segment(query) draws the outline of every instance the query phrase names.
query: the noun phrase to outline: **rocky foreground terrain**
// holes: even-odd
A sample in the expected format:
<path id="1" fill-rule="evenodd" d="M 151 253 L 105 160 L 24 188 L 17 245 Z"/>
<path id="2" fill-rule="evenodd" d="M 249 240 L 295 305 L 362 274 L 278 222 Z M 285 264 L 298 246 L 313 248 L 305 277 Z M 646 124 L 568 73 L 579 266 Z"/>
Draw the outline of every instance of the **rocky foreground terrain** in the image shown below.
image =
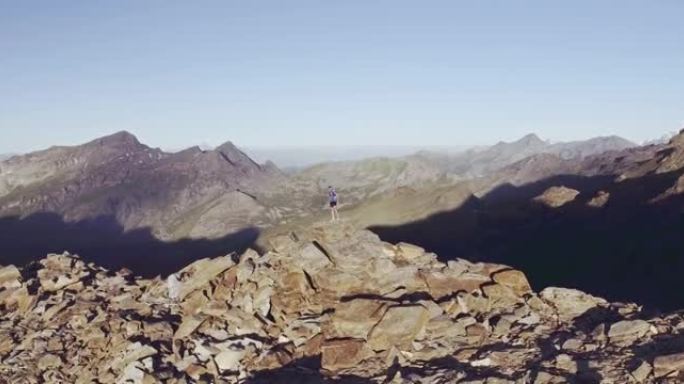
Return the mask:
<path id="1" fill-rule="evenodd" d="M 194 262 L 168 279 L 140 279 L 125 271 L 109 271 L 68 254 L 52 254 L 21 269 L 6 265 L 0 272 L 0 383 L 318 383 L 323 382 L 388 383 L 675 383 L 684 378 L 684 314 L 650 315 L 634 304 L 611 303 L 576 290 L 550 287 L 536 294 L 522 272 L 500 265 L 455 260 L 445 264 L 419 247 L 402 243 L 392 246 L 368 231 L 357 231 L 343 223 L 324 225 L 271 239 L 270 250 L 261 255 L 253 251 Z"/>

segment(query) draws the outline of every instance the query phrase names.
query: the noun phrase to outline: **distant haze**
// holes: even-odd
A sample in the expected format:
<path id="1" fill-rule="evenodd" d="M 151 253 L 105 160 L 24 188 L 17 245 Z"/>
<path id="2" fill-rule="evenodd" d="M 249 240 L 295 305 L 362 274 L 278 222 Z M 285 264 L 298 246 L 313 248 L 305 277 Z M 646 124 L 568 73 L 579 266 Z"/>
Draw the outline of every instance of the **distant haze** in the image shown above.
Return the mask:
<path id="1" fill-rule="evenodd" d="M 443 153 L 457 153 L 468 149 L 468 147 L 412 146 L 341 146 L 337 147 L 329 146 L 313 146 L 309 147 L 245 147 L 244 149 L 252 158 L 261 163 L 271 160 L 282 168 L 298 168 L 313 165 L 318 163 L 357 160 L 374 157 L 399 157 L 413 154 L 422 150 L 428 150 Z"/>

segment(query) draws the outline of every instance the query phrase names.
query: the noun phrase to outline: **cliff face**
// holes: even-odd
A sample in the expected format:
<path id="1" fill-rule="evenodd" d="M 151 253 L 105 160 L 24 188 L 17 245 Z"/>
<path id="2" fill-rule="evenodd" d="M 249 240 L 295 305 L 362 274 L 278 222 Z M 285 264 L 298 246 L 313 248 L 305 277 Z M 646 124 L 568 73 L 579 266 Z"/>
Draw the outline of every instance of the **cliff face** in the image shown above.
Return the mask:
<path id="1" fill-rule="evenodd" d="M 667 377 L 675 381 L 684 365 L 684 356 L 676 354 L 684 323 L 682 314 L 653 317 L 634 305 L 609 302 L 572 289 L 550 288 L 535 294 L 523 273 L 501 265 L 454 260 L 445 265 L 418 247 L 407 244 L 390 245 L 379 240 L 374 234 L 338 224 L 315 227 L 300 233 L 272 238 L 269 251 L 261 256 L 253 251 L 195 262 L 166 280 L 136 278 L 125 271 L 108 271 L 69 255 L 52 255 L 21 270 L 9 265 L 0 270 L 0 373 L 9 382 L 139 383 L 236 382 L 258 383 L 333 382 L 453 383 L 458 382 L 537 383 L 595 382 L 656 382 Z"/>

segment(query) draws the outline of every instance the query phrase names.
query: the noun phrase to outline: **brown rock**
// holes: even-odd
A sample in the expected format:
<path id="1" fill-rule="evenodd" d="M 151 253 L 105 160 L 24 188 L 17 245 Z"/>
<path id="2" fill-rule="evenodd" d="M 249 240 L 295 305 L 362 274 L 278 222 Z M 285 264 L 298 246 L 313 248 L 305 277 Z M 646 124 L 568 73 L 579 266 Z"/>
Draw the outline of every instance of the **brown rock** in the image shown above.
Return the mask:
<path id="1" fill-rule="evenodd" d="M 5 305 L 6 308 L 12 310 L 18 314 L 22 314 L 30 310 L 35 304 L 37 297 L 29 294 L 27 287 L 21 287 L 19 288 L 12 288 L 0 292 L 0 303 Z"/>
<path id="2" fill-rule="evenodd" d="M 183 299 L 191 293 L 206 285 L 220 274 L 235 265 L 230 256 L 224 256 L 213 259 L 203 259 L 195 262 L 182 270 L 180 275 L 185 277 L 181 279 L 181 286 L 179 295 L 180 299 Z"/>
<path id="3" fill-rule="evenodd" d="M 281 235 L 275 236 L 269 239 L 270 248 L 277 252 L 285 252 L 292 249 L 296 247 L 297 243 L 293 235 Z"/>
<path id="4" fill-rule="evenodd" d="M 401 243 L 397 244 L 397 248 L 400 256 L 404 259 L 408 261 L 416 260 L 425 254 L 425 249 L 421 247 L 411 244 L 401 242 Z"/>
<path id="5" fill-rule="evenodd" d="M 321 361 L 322 368 L 329 371 L 334 372 L 344 369 L 353 368 L 363 360 L 368 354 L 365 348 L 365 343 L 363 340 L 349 339 L 341 339 L 339 340 L 329 340 L 322 343 L 321 350 L 322 354 Z"/>
<path id="6" fill-rule="evenodd" d="M 626 320 L 613 325 L 600 318 L 590 319 L 603 324 L 593 332 L 572 320 L 595 307 L 609 308 L 624 320 L 645 316 L 637 305 L 612 303 L 574 290 L 551 288 L 534 296 L 523 273 L 501 265 L 458 260 L 445 265 L 418 247 L 388 245 L 369 232 L 356 233 L 344 226 L 326 225 L 321 232 L 305 236 L 263 256 L 246 251 L 235 266 L 225 260 L 204 260 L 190 266 L 177 276 L 187 292 L 181 302 L 168 301 L 166 280 L 133 277 L 125 272 L 112 273 L 68 255 L 52 255 L 25 273 L 11 267 L 0 268 L 0 382 L 137 383 L 233 382 L 264 374 L 264 381 L 278 381 L 273 372 L 295 381 L 287 364 L 320 356 L 323 369 L 336 375 L 356 375 L 361 380 L 388 380 L 392 382 L 451 383 L 505 383 L 520 382 L 555 383 L 601 377 L 602 381 L 617 383 L 657 381 L 648 362 L 635 367 L 634 347 L 622 348 L 627 344 L 649 345 L 649 350 L 668 350 L 670 337 L 684 328 L 682 314 L 676 313 L 643 320 Z M 658 357 L 654 365 L 661 381 L 680 380 L 684 357 L 672 355 Z M 424 363 L 451 357 L 473 368 L 458 369 Z M 388 368 L 396 364 L 410 368 L 387 376 Z M 540 354 L 540 344 L 556 347 L 556 353 Z M 311 242 L 315 239 L 325 245 L 325 253 Z M 646 341 L 650 332 L 660 335 Z M 64 286 L 64 278 L 75 283 Z"/>
<path id="7" fill-rule="evenodd" d="M 117 358 L 112 361 L 110 366 L 115 372 L 119 372 L 125 369 L 129 364 L 157 354 L 159 352 L 153 347 L 148 345 L 144 345 L 139 342 L 135 342 L 127 346 L 124 352 Z"/>
<path id="8" fill-rule="evenodd" d="M 511 289 L 519 296 L 524 296 L 524 295 L 532 292 L 532 289 L 524 273 L 514 269 L 497 272 L 493 276 L 493 280 L 498 283 Z"/>
<path id="9" fill-rule="evenodd" d="M 654 359 L 654 368 L 655 376 L 659 378 L 676 374 L 684 370 L 684 353 L 675 354 L 660 356 Z"/>
<path id="10" fill-rule="evenodd" d="M 407 348 L 415 339 L 425 327 L 429 319 L 429 312 L 425 307 L 418 305 L 409 305 L 407 306 L 397 306 L 389 308 L 381 320 L 372 330 L 368 339 L 369 346 L 376 351 L 387 350 L 394 346 Z"/>
<path id="11" fill-rule="evenodd" d="M 13 339 L 9 334 L 1 333 L 0 334 L 0 357 L 3 356 L 12 350 L 15 346 L 14 340 Z"/>
<path id="12" fill-rule="evenodd" d="M 299 256 L 292 261 L 310 274 L 314 274 L 327 266 L 332 264 L 330 260 L 320 247 L 321 246 L 314 243 L 309 243 L 301 250 Z"/>
<path id="13" fill-rule="evenodd" d="M 613 342 L 630 343 L 645 336 L 650 331 L 650 325 L 648 322 L 641 320 L 637 320 L 629 321 L 625 320 L 616 323 L 611 326 L 608 332 L 608 336 L 612 343 Z"/>
<path id="14" fill-rule="evenodd" d="M 534 201 L 538 202 L 552 208 L 558 208 L 571 202 L 579 195 L 579 191 L 562 186 L 555 186 L 548 189 L 541 195 L 534 198 Z"/>
<path id="15" fill-rule="evenodd" d="M 45 291 L 52 292 L 60 290 L 66 287 L 77 283 L 84 277 L 88 275 L 88 272 L 84 271 L 84 263 L 76 257 L 68 254 L 59 255 L 55 254 L 51 254 L 46 258 L 39 262 L 44 267 L 37 272 L 41 286 Z"/>
<path id="16" fill-rule="evenodd" d="M 513 290 L 507 287 L 500 284 L 493 283 L 491 284 L 487 284 L 482 287 L 483 294 L 489 299 L 490 304 L 490 308 L 509 308 L 513 306 L 517 303 L 521 301 L 520 297 L 513 292 Z"/>
<path id="17" fill-rule="evenodd" d="M 57 291 L 80 281 L 81 276 L 68 273 L 66 274 L 61 274 L 51 271 L 43 269 L 38 272 L 40 280 L 41 287 L 46 291 L 50 292 Z"/>
<path id="18" fill-rule="evenodd" d="M 325 330 L 326 337 L 330 339 L 337 338 L 343 338 L 366 339 L 372 328 L 380 321 L 386 310 L 387 306 L 385 302 L 363 299 L 357 299 L 338 304 L 335 309 L 335 312 L 331 318 L 328 325 Z"/>
<path id="19" fill-rule="evenodd" d="M 272 312 L 274 316 L 284 319 L 286 315 L 296 313 L 307 308 L 307 298 L 314 293 L 304 272 L 300 271 L 289 271 L 280 276 L 275 289 L 277 293 L 271 299 Z"/>
<path id="20" fill-rule="evenodd" d="M 482 285 L 491 281 L 489 277 L 484 275 L 473 273 L 466 273 L 455 275 L 436 271 L 432 272 L 424 271 L 422 275 L 428 286 L 431 296 L 435 299 L 439 299 L 453 294 L 460 291 L 468 293 L 479 290 Z"/>
<path id="21" fill-rule="evenodd" d="M 174 339 L 181 339 L 189 336 L 205 321 L 206 317 L 199 315 L 193 315 L 185 317 L 173 336 Z"/>
<path id="22" fill-rule="evenodd" d="M 247 351 L 243 350 L 234 350 L 230 349 L 222 352 L 215 356 L 214 360 L 217 366 L 220 371 L 228 371 L 235 372 L 240 370 L 241 365 L 241 361 L 244 357 Z"/>
<path id="23" fill-rule="evenodd" d="M 55 354 L 46 354 L 41 357 L 38 361 L 38 369 L 43 370 L 52 369 L 60 367 L 62 363 L 61 359 Z"/>
<path id="24" fill-rule="evenodd" d="M 643 382 L 650 376 L 653 371 L 653 367 L 647 362 L 644 361 L 639 367 L 631 372 L 632 377 L 637 381 L 635 382 Z"/>
<path id="25" fill-rule="evenodd" d="M 4 288 L 17 288 L 21 286 L 21 275 L 18 269 L 14 265 L 11 265 L 0 268 L 0 286 Z"/>
<path id="26" fill-rule="evenodd" d="M 560 319 L 564 321 L 570 321 L 580 316 L 589 310 L 601 306 L 605 306 L 608 304 L 604 299 L 598 298 L 577 290 L 561 288 L 551 287 L 543 290 L 540 294 L 540 298 L 555 308 Z"/>

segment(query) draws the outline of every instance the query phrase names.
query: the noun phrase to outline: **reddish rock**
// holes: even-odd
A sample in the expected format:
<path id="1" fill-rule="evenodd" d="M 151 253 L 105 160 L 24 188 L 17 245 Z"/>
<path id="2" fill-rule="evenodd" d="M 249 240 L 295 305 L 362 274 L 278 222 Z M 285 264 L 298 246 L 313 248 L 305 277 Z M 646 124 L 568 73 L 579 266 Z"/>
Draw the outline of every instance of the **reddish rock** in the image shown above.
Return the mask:
<path id="1" fill-rule="evenodd" d="M 322 344 L 321 349 L 322 356 L 321 359 L 321 365 L 323 369 L 333 372 L 354 367 L 363 360 L 367 353 L 365 349 L 365 341 L 356 339 L 342 339 L 326 341 Z"/>

